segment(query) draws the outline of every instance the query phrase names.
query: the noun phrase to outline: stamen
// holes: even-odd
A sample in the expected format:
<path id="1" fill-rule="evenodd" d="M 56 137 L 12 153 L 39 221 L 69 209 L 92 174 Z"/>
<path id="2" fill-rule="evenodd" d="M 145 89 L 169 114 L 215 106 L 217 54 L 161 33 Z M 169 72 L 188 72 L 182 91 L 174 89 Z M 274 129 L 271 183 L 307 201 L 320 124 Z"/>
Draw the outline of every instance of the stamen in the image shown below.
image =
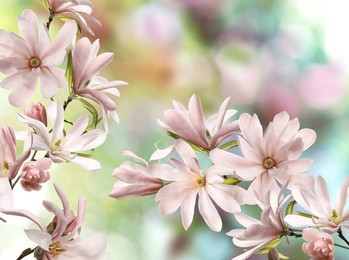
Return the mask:
<path id="1" fill-rule="evenodd" d="M 54 258 L 58 256 L 65 251 L 67 250 L 63 248 L 60 242 L 61 241 L 56 241 L 58 242 L 55 242 L 49 245 L 49 253 L 53 258 L 54 256 Z"/>
<path id="2" fill-rule="evenodd" d="M 36 68 L 40 66 L 41 64 L 41 63 L 40 59 L 36 57 L 32 57 L 29 62 L 29 66 L 32 68 Z"/>
<path id="3" fill-rule="evenodd" d="M 196 185 L 200 187 L 206 186 L 205 185 L 206 181 L 205 178 L 206 177 L 198 177 L 195 181 Z"/>
<path id="4" fill-rule="evenodd" d="M 266 158 L 263 163 L 264 168 L 269 169 L 273 168 L 275 165 L 275 163 L 272 158 Z"/>

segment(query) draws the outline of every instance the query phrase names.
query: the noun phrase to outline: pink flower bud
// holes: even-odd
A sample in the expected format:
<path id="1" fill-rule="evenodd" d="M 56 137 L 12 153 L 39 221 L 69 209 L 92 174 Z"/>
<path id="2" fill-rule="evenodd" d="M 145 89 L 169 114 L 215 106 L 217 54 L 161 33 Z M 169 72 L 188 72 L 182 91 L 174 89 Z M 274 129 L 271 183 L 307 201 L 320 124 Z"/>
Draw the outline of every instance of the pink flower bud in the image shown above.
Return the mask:
<path id="1" fill-rule="evenodd" d="M 45 182 L 49 180 L 50 178 L 50 174 L 47 170 L 50 168 L 51 164 L 51 160 L 47 158 L 43 158 L 36 161 L 31 161 L 24 163 L 21 175 L 21 182 L 23 189 L 27 191 L 36 190 L 40 190 L 42 186 L 40 184 Z"/>
<path id="2" fill-rule="evenodd" d="M 302 248 L 303 252 L 309 256 L 314 260 L 330 260 L 334 259 L 334 242 L 332 236 L 326 233 L 321 233 L 312 228 L 307 228 L 303 230 L 302 235 L 303 239 L 309 243 L 303 243 Z"/>
<path id="3" fill-rule="evenodd" d="M 47 125 L 47 116 L 45 107 L 39 102 L 32 103 L 30 107 L 25 110 L 25 114 L 29 117 L 42 122 L 46 127 Z"/>

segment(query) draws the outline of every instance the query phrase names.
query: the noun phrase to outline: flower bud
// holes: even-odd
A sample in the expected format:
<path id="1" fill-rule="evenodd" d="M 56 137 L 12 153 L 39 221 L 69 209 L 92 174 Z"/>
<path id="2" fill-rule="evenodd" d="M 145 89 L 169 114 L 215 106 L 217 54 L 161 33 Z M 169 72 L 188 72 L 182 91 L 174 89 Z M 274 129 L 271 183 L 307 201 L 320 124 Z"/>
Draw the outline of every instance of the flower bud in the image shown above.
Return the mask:
<path id="1" fill-rule="evenodd" d="M 303 252 L 314 260 L 333 260 L 334 258 L 334 242 L 332 236 L 326 233 L 321 233 L 312 228 L 307 228 L 303 230 L 302 235 L 303 239 L 309 243 L 303 243 L 302 248 Z"/>
<path id="2" fill-rule="evenodd" d="M 43 158 L 36 161 L 31 161 L 24 163 L 21 175 L 21 184 L 24 190 L 28 191 L 35 190 L 39 190 L 43 187 L 39 184 L 46 182 L 50 179 L 50 174 L 47 170 L 50 168 L 51 164 L 51 160 L 47 158 Z"/>
<path id="3" fill-rule="evenodd" d="M 47 125 L 47 116 L 45 107 L 39 102 L 34 102 L 36 103 L 32 103 L 30 107 L 25 110 L 25 114 L 29 117 L 42 122 L 46 127 Z"/>

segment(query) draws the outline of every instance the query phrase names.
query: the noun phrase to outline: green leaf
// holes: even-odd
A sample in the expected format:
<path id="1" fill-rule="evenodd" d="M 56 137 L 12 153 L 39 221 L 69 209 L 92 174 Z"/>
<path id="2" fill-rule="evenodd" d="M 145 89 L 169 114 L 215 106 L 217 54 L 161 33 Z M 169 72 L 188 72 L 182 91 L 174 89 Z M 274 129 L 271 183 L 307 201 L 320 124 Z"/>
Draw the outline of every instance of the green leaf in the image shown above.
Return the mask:
<path id="1" fill-rule="evenodd" d="M 198 152 L 203 154 L 207 156 L 209 156 L 209 151 L 206 150 L 191 142 L 174 133 L 170 131 L 167 131 L 167 134 L 171 137 L 175 139 L 181 139 L 190 145 L 195 152 Z"/>
<path id="2" fill-rule="evenodd" d="M 269 243 L 262 249 L 255 253 L 256 254 L 263 254 L 268 253 L 270 249 L 274 248 L 281 242 L 282 238 L 277 238 L 275 239 Z"/>
<path id="3" fill-rule="evenodd" d="M 301 216 L 309 218 L 314 218 L 312 217 L 316 218 L 318 218 L 310 214 L 308 214 L 301 212 L 298 211 L 294 214 Z"/>
<path id="4" fill-rule="evenodd" d="M 92 123 L 88 126 L 86 130 L 88 131 L 92 129 L 95 129 L 99 121 L 100 121 L 98 117 L 98 113 L 96 109 L 92 104 L 85 100 L 81 98 L 75 98 L 81 102 L 86 110 L 91 113 L 92 117 Z"/>
<path id="5" fill-rule="evenodd" d="M 49 8 L 49 4 L 48 0 L 41 0 L 42 3 L 46 9 L 51 9 Z"/>
<path id="6" fill-rule="evenodd" d="M 288 204 L 286 209 L 286 213 L 285 214 L 287 215 L 292 214 L 294 206 L 297 202 L 294 200 Z"/>
<path id="7" fill-rule="evenodd" d="M 233 141 L 230 141 L 224 144 L 217 148 L 224 150 L 228 150 L 230 149 L 238 146 L 238 144 L 236 140 L 231 140 Z"/>

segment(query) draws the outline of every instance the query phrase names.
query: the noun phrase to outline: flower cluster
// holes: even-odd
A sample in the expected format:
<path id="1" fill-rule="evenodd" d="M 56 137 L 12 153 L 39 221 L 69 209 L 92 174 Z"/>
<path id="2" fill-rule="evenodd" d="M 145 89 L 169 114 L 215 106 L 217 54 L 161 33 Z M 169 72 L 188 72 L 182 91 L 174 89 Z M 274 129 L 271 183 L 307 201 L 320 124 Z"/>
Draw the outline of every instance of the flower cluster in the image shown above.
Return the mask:
<path id="1" fill-rule="evenodd" d="M 174 109 L 164 110 L 164 121 L 158 120 L 159 125 L 175 140 L 173 145 L 163 150 L 159 149 L 154 152 L 149 162 L 130 152 L 126 153 L 145 166 L 126 162 L 114 170 L 114 175 L 118 180 L 109 195 L 117 199 L 133 196 L 143 196 L 156 193 L 155 200 L 160 202 L 159 206 L 160 214 L 168 215 L 180 208 L 183 226 L 185 230 L 189 228 L 193 220 L 195 206 L 197 202 L 199 212 L 210 229 L 217 232 L 222 229 L 222 220 L 218 210 L 233 214 L 236 220 L 244 228 L 234 228 L 226 234 L 233 237 L 233 243 L 237 246 L 248 250 L 232 259 L 240 260 L 247 259 L 254 254 L 268 253 L 268 259 L 284 259 L 288 258 L 276 250 L 277 245 L 285 238 L 288 242 L 290 237 L 303 237 L 306 242 L 302 248 L 305 254 L 315 259 L 334 259 L 334 241 L 331 235 L 337 232 L 349 246 L 340 229 L 349 227 L 349 214 L 344 209 L 348 197 L 349 177 L 343 182 L 335 205 L 331 208 L 329 193 L 324 179 L 320 176 L 316 179 L 307 172 L 312 164 L 312 160 L 302 157 L 303 152 L 309 148 L 316 141 L 316 134 L 314 130 L 306 128 L 300 129 L 300 124 L 297 118 L 291 119 L 285 111 L 277 114 L 264 131 L 261 123 L 257 115 L 241 114 L 239 118 L 231 120 L 236 111 L 228 109 L 229 99 L 224 101 L 218 113 L 205 119 L 199 97 L 192 95 L 187 108 L 179 102 L 173 101 Z M 260 208 L 261 213 L 259 219 L 243 213 L 242 208 L 244 204 L 254 205 Z M 197 155 L 201 152 L 212 165 L 203 170 Z M 296 204 L 304 211 L 293 210 Z"/>
<path id="2" fill-rule="evenodd" d="M 21 259 L 33 253 L 36 259 L 107 259 L 106 238 L 102 235 L 86 240 L 80 239 L 80 234 L 85 212 L 85 199 L 80 199 L 77 215 L 70 210 L 68 198 L 56 183 L 54 187 L 63 204 L 63 209 L 49 201 L 44 201 L 43 206 L 55 216 L 48 225 L 44 225 L 44 221 L 27 210 L 15 208 L 16 196 L 13 190 L 18 182 L 24 191 L 33 192 L 40 190 L 51 178 L 52 171 L 50 171 L 52 165 L 72 162 L 90 171 L 99 170 L 101 166 L 91 152 L 105 142 L 108 132 L 107 119 L 111 117 L 118 122 L 115 100 L 119 95 L 118 86 L 127 85 L 126 82 L 116 80 L 110 81 L 98 75 L 113 59 L 113 53 L 103 53 L 99 55 L 99 38 L 92 43 L 85 37 L 80 37 L 79 32 L 83 30 L 94 36 L 93 26 L 102 25 L 92 14 L 92 4 L 90 0 L 76 1 L 44 0 L 43 3 L 49 12 L 47 23 L 42 23 L 33 10 L 24 10 L 21 16 L 17 17 L 19 31 L 19 35 L 0 29 L 0 72 L 6 75 L 0 83 L 0 88 L 12 90 L 8 98 L 11 105 L 22 109 L 18 114 L 18 119 L 26 130 L 16 132 L 9 126 L 0 128 L 0 212 L 5 215 L 0 220 L 6 222 L 5 218 L 12 216 L 19 216 L 27 218 L 34 222 L 39 228 L 25 231 L 29 239 L 36 243 L 38 247 L 24 250 L 18 259 Z M 51 37 L 50 26 L 56 17 L 65 21 L 53 38 Z M 68 119 L 69 103 L 77 103 L 74 108 L 79 107 L 80 116 L 75 120 Z M 35 100 L 35 91 L 40 84 L 41 95 L 46 105 Z M 24 140 L 24 145 L 18 144 Z M 23 147 L 21 152 L 19 147 Z"/>

